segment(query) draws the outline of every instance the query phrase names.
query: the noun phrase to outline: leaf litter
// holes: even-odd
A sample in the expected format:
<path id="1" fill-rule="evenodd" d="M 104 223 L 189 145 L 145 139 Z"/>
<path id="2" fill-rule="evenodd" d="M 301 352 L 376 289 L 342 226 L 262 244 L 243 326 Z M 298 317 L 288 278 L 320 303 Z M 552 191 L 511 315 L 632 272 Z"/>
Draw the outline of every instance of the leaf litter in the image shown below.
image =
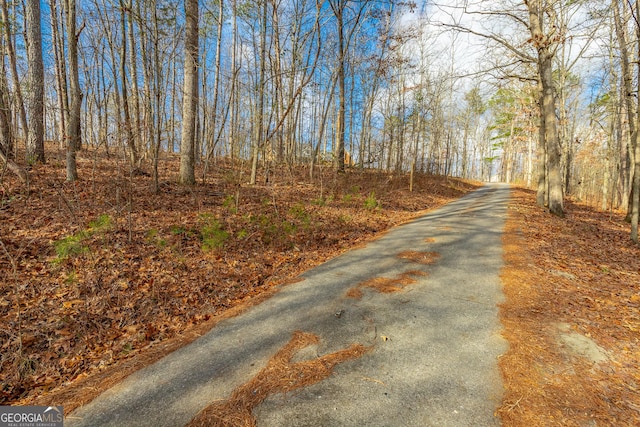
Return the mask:
<path id="1" fill-rule="evenodd" d="M 248 164 L 220 160 L 206 182 L 188 188 L 177 184 L 178 156 L 169 156 L 160 160 L 160 192 L 153 195 L 151 177 L 131 175 L 121 161 L 100 152 L 82 151 L 77 157 L 82 179 L 75 183 L 65 182 L 64 155 L 52 149 L 47 165 L 34 165 L 28 190 L 10 176 L 3 177 L 0 210 L 0 404 L 62 404 L 67 412 L 84 404 L 131 373 L 199 337 L 223 318 L 236 315 L 278 291 L 278 287 L 297 280 L 300 273 L 423 213 L 477 188 L 477 183 L 417 174 L 413 192 L 409 192 L 408 175 L 352 170 L 339 176 L 329 167 L 319 167 L 314 182 L 308 178 L 308 168 L 291 168 L 281 174 L 271 174 L 269 182 L 249 187 L 244 181 Z M 377 209 L 368 209 L 365 203 L 375 193 Z"/>
<path id="2" fill-rule="evenodd" d="M 505 392 L 502 404 L 497 411 L 505 426 L 547 425 L 552 426 L 640 426 L 640 306 L 640 248 L 629 240 L 629 226 L 618 212 L 604 213 L 570 200 L 566 204 L 566 219 L 556 218 L 535 205 L 535 194 L 530 190 L 514 189 L 503 239 L 505 266 L 501 275 L 506 298 L 500 309 L 500 317 L 504 327 L 503 334 L 510 344 L 508 352 L 500 358 L 500 366 L 504 380 Z M 566 332 L 603 351 L 596 358 L 576 351 L 562 337 Z"/>
<path id="3" fill-rule="evenodd" d="M 235 389 L 230 397 L 226 400 L 212 404 L 204 409 L 186 425 L 190 427 L 206 426 L 227 427 L 254 427 L 256 423 L 252 413 L 253 409 L 271 395 L 277 393 L 287 393 L 319 382 L 327 378 L 332 372 L 335 366 L 348 360 L 358 358 L 371 349 L 361 344 L 354 344 L 347 348 L 309 360 L 292 361 L 297 352 L 309 346 L 319 344 L 321 339 L 314 334 L 296 331 L 289 342 L 273 355 L 265 367 L 254 377 L 250 381 Z"/>

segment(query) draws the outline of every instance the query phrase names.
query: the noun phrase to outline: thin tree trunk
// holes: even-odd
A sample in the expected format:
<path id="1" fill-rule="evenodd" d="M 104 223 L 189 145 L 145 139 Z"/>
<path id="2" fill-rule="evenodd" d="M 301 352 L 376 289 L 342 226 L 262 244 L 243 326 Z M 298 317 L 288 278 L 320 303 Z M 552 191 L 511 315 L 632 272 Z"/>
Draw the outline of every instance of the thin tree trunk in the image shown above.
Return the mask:
<path id="1" fill-rule="evenodd" d="M 344 160 L 345 154 L 345 115 L 346 111 L 345 84 L 345 51 L 343 13 L 344 13 L 344 4 L 341 0 L 339 5 L 333 9 L 337 21 L 338 39 L 338 78 L 339 100 L 338 115 L 336 127 L 336 168 L 338 173 L 345 173 L 345 164 Z"/>
<path id="2" fill-rule="evenodd" d="M 10 98 L 8 82 L 6 77 L 5 62 L 0 60 L 0 152 L 2 152 L 8 160 L 12 160 L 12 158 L 14 147 L 14 137 L 12 127 L 12 115 L 10 103 Z M 0 40 L 0 55 L 4 56 L 4 43 Z"/>
<path id="3" fill-rule="evenodd" d="M 264 130 L 264 114 L 265 92 L 266 54 L 266 39 L 268 11 L 267 4 L 267 0 L 262 0 L 263 4 L 260 40 L 260 69 L 259 86 L 257 120 L 255 126 L 255 140 L 253 146 L 252 163 L 250 181 L 250 185 L 255 185 L 257 178 L 257 169 L 260 150 L 263 146 Z"/>
<path id="4" fill-rule="evenodd" d="M 63 40 L 60 35 L 58 19 L 58 4 L 57 0 L 50 0 L 49 4 L 50 8 L 52 36 L 52 42 L 54 58 L 54 62 L 56 81 L 56 87 L 59 115 L 59 146 L 61 150 L 65 146 L 66 142 L 66 128 L 68 120 L 68 113 L 69 109 L 68 94 L 64 56 Z"/>
<path id="5" fill-rule="evenodd" d="M 28 98 L 28 115 L 29 119 L 28 124 L 28 134 L 26 142 L 26 159 L 28 163 L 34 162 L 45 163 L 44 138 L 44 70 L 42 50 L 41 18 L 40 5 L 40 0 L 26 0 L 26 26 L 28 38 L 27 48 L 28 64 L 28 85 L 29 89 Z"/>
<path id="6" fill-rule="evenodd" d="M 640 213 L 640 144 L 638 140 L 637 129 L 636 131 L 636 138 L 631 140 L 631 146 L 634 151 L 634 167 L 632 188 L 631 225 L 631 238 L 635 243 L 639 243 L 638 228 Z M 638 104 L 636 110 L 637 114 L 636 128 L 640 122 L 640 99 L 637 99 Z M 636 18 L 640 17 L 640 2 L 636 0 L 635 5 Z M 636 21 L 636 36 L 639 42 L 640 43 L 640 22 Z M 639 82 L 636 94 L 636 98 L 640 97 L 640 84 Z M 640 55 L 640 44 L 637 45 L 638 53 Z M 640 75 L 640 63 L 638 63 L 638 72 Z"/>
<path id="7" fill-rule="evenodd" d="M 129 64 L 131 76 L 131 87 L 132 91 L 131 98 L 131 102 L 133 109 L 133 145 L 136 151 L 138 163 L 140 160 L 140 153 L 143 149 L 141 141 L 140 104 L 139 98 L 138 75 L 136 43 L 136 39 L 134 36 L 133 2 L 134 0 L 129 0 L 128 8 L 128 25 L 129 51 Z M 136 167 L 140 165 L 137 163 Z"/>
<path id="8" fill-rule="evenodd" d="M 12 155 L 14 143 L 13 139 L 11 111 L 8 84 L 5 72 L 4 61 L 0 61 L 0 66 L 0 153 L 0 160 L 7 165 L 7 167 L 19 177 L 23 183 L 27 183 L 28 177 L 26 171 L 13 162 Z M 4 48 L 3 43 L 0 43 L 0 53 L 4 54 Z"/>
<path id="9" fill-rule="evenodd" d="M 70 92 L 71 98 L 69 119 L 67 133 L 68 137 L 67 146 L 67 181 L 73 181 L 77 180 L 78 176 L 76 160 L 76 152 L 81 145 L 81 112 L 82 94 L 79 81 L 78 58 L 78 44 L 79 32 L 76 31 L 76 0 L 66 0 L 67 27 L 68 45 L 68 62 L 70 77 Z"/>
<path id="10" fill-rule="evenodd" d="M 195 184 L 195 174 L 194 170 L 195 156 L 196 129 L 198 94 L 198 57 L 199 53 L 198 30 L 198 0 L 185 0 L 186 29 L 185 38 L 183 114 L 181 145 L 180 182 L 184 184 L 191 185 Z"/>
<path id="11" fill-rule="evenodd" d="M 214 142 L 213 136 L 216 131 L 218 102 L 220 81 L 221 69 L 221 55 L 222 37 L 224 18 L 224 0 L 219 0 L 218 22 L 216 46 L 215 69 L 213 95 L 212 115 L 211 122 L 212 136 L 210 146 L 207 147 L 207 153 L 204 166 L 203 179 L 205 178 L 209 167 L 209 162 L 213 156 L 217 138 Z"/>
<path id="12" fill-rule="evenodd" d="M 238 94 L 239 90 L 237 86 L 237 77 L 239 69 L 237 65 L 238 38 L 237 29 L 237 0 L 232 0 L 232 50 L 231 65 L 233 72 L 232 76 L 230 100 L 231 115 L 229 131 L 229 144 L 228 153 L 233 160 L 236 153 L 235 152 L 238 118 L 238 110 L 239 98 Z"/>
<path id="13" fill-rule="evenodd" d="M 121 15 L 120 17 L 122 29 L 120 64 L 120 68 L 122 93 L 122 104 L 124 120 L 124 125 L 126 136 L 126 140 L 129 151 L 129 156 L 130 166 L 133 170 L 137 168 L 138 160 L 138 154 L 135 142 L 130 113 L 129 104 L 127 82 L 127 72 L 126 68 L 127 56 L 127 21 L 125 13 L 126 8 L 123 0 L 120 0 Z"/>
<path id="14" fill-rule="evenodd" d="M 10 66 L 12 73 L 12 79 L 17 101 L 20 120 L 21 120 L 23 135 L 24 139 L 26 140 L 28 136 L 28 128 L 27 117 L 19 76 L 17 69 L 17 63 L 15 51 L 13 43 L 13 38 L 11 34 L 11 25 L 1 25 L 4 27 L 4 31 L 7 53 L 9 57 Z M 10 23 L 7 0 L 1 0 L 2 21 L 7 24 Z"/>

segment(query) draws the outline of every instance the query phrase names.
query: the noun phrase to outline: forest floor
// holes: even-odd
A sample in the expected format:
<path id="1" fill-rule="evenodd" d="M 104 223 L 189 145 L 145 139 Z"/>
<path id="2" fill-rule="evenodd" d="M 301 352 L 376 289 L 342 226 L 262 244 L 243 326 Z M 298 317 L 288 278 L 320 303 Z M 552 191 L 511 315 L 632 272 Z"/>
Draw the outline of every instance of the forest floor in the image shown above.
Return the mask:
<path id="1" fill-rule="evenodd" d="M 213 166 L 206 182 L 190 188 L 176 184 L 178 159 L 173 156 L 160 162 L 160 193 L 153 194 L 149 176 L 131 176 L 124 161 L 84 151 L 79 156 L 80 181 L 75 184 L 65 183 L 63 154 L 51 155 L 47 165 L 33 167 L 29 190 L 5 173 L 0 179 L 0 404 L 64 404 L 66 412 L 88 401 L 130 373 L 193 340 L 227 316 L 234 316 L 277 291 L 277 285 L 294 280 L 300 273 L 373 238 L 393 226 L 412 219 L 476 188 L 479 184 L 416 174 L 413 192 L 409 192 L 409 176 L 369 171 L 351 171 L 337 176 L 329 166 L 319 168 L 313 181 L 308 176 L 308 169 L 279 168 L 267 174 L 261 170 L 259 185 L 249 186 L 246 165 L 219 162 Z M 506 425 L 586 425 L 594 419 L 598 425 L 637 425 L 640 418 L 640 349 L 640 250 L 628 240 L 629 227 L 618 214 L 609 215 L 569 201 L 567 219 L 554 218 L 535 206 L 533 193 L 515 188 L 505 235 L 505 267 L 503 278 L 506 299 L 500 310 L 510 350 L 500 361 L 506 388 L 504 403 L 497 411 Z M 560 323 L 596 342 L 606 353 L 606 360 L 595 363 L 570 353 L 561 339 Z"/>
<path id="2" fill-rule="evenodd" d="M 261 169 L 257 186 L 248 185 L 248 165 L 221 161 L 213 166 L 205 184 L 201 182 L 190 188 L 176 184 L 180 158 L 173 156 L 160 161 L 160 193 L 152 193 L 152 179 L 146 175 L 131 176 L 124 160 L 84 151 L 78 157 L 80 180 L 74 184 L 65 182 L 64 154 L 53 151 L 46 165 L 36 165 L 31 172 L 31 183 L 28 190 L 7 172 L 0 182 L 0 384 L 0 404 L 26 404 L 49 399 L 65 406 L 67 412 L 93 398 L 97 393 L 133 371 L 196 338 L 222 318 L 236 314 L 274 292 L 277 285 L 293 280 L 302 272 L 371 239 L 395 225 L 416 217 L 422 211 L 442 205 L 479 186 L 453 179 L 416 175 L 414 192 L 409 192 L 409 175 L 351 171 L 338 176 L 330 166 L 318 167 L 314 181 L 309 178 L 308 169 L 280 168 L 267 173 Z"/>
<path id="3" fill-rule="evenodd" d="M 501 321 L 511 349 L 499 360 L 506 392 L 498 412 L 506 426 L 640 426 L 640 279 L 640 248 L 629 240 L 630 227 L 620 212 L 607 213 L 568 200 L 565 206 L 566 218 L 560 219 L 535 206 L 535 192 L 514 188 L 504 237 L 505 265 L 501 278 L 506 299 L 501 306 Z"/>

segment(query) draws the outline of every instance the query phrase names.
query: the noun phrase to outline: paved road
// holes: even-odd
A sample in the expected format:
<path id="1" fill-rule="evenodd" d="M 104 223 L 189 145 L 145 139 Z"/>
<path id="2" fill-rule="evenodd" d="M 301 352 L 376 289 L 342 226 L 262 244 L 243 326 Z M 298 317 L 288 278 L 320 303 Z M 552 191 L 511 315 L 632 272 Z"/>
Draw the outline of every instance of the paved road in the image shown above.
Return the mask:
<path id="1" fill-rule="evenodd" d="M 351 251 L 304 274 L 301 282 L 286 286 L 275 296 L 238 317 L 221 322 L 205 336 L 131 376 L 67 418 L 65 426 L 182 426 L 211 402 L 227 398 L 233 390 L 255 376 L 275 352 L 287 343 L 296 329 L 317 334 L 322 342 L 310 350 L 316 356 L 346 348 L 355 342 L 373 346 L 372 350 L 361 357 L 338 365 L 331 376 L 323 381 L 287 394 L 272 395 L 253 411 L 259 426 L 488 426 L 500 424 L 492 415 L 501 398 L 502 386 L 497 366 L 497 357 L 507 349 L 500 335 L 497 305 L 502 298 L 498 274 L 502 264 L 501 234 L 504 224 L 509 187 L 501 184 L 490 184 L 409 224 L 396 228 L 363 248 Z M 348 298 L 346 292 L 366 280 L 376 277 L 394 278 L 415 269 L 428 273 L 397 293 L 381 293 L 365 289 L 362 298 Z M 419 264 L 396 256 L 406 250 L 440 253 L 440 257 L 431 265 Z"/>

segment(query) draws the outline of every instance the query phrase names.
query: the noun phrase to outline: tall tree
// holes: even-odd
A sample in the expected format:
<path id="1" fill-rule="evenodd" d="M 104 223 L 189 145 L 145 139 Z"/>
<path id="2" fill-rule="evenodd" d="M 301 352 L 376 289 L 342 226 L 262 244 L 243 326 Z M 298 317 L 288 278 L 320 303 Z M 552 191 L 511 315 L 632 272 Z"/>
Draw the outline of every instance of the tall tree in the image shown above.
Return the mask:
<path id="1" fill-rule="evenodd" d="M 635 243 L 639 243 L 639 232 L 638 228 L 640 219 L 640 143 L 638 140 L 637 128 L 635 141 L 632 140 L 631 146 L 634 154 L 634 159 L 631 208 L 631 238 Z M 637 54 L 640 54 L 640 1 L 636 0 L 633 5 L 636 34 L 636 42 Z M 640 104 L 640 83 L 639 81 L 636 96 L 637 100 Z M 640 76 L 640 62 L 637 62 L 638 70 L 638 76 Z M 640 114 L 640 107 L 637 107 L 637 113 Z M 640 119 L 640 116 L 635 119 Z"/>
<path id="2" fill-rule="evenodd" d="M 548 202 L 549 211 L 553 214 L 562 217 L 564 216 L 563 201 L 563 184 L 561 168 L 561 158 L 558 119 L 556 114 L 557 98 L 554 84 L 553 63 L 556 51 L 557 45 L 561 40 L 561 35 L 555 34 L 557 22 L 554 22 L 555 11 L 553 10 L 554 4 L 545 0 L 525 0 L 529 16 L 529 27 L 531 35 L 530 42 L 536 50 L 537 56 L 536 61 L 539 85 L 541 128 L 540 135 L 543 140 L 539 144 L 546 146 L 548 173 L 549 177 Z M 549 22 L 545 22 L 545 17 L 550 17 Z"/>
<path id="3" fill-rule="evenodd" d="M 28 131 L 27 116 L 20 81 L 20 77 L 18 73 L 17 60 L 14 45 L 14 40 L 12 35 L 11 22 L 9 15 L 7 0 L 0 0 L 2 16 L 2 21 L 4 25 L 0 25 L 4 33 L 6 52 L 9 57 L 10 66 L 12 74 L 12 80 L 18 106 L 19 115 L 22 126 L 24 137 L 26 141 Z"/>
<path id="4" fill-rule="evenodd" d="M 258 88 L 258 97 L 257 116 L 255 124 L 255 139 L 253 143 L 252 164 L 250 182 L 252 185 L 256 184 L 258 160 L 260 151 L 264 144 L 264 124 L 266 89 L 265 81 L 266 79 L 267 53 L 267 47 L 266 38 L 268 14 L 267 0 L 262 0 L 261 16 L 260 47 L 260 57 L 259 61 L 260 65 Z"/>
<path id="5" fill-rule="evenodd" d="M 444 23 L 445 27 L 482 37 L 498 49 L 494 54 L 498 59 L 493 69 L 500 69 L 505 77 L 511 78 L 515 77 L 537 81 L 539 90 L 539 158 L 538 203 L 542 204 L 546 198 L 550 213 L 559 216 L 564 216 L 563 201 L 563 187 L 559 125 L 556 110 L 558 102 L 554 79 L 554 64 L 558 48 L 569 36 L 569 29 L 558 20 L 558 7 L 580 7 L 580 1 L 566 4 L 553 0 L 523 0 L 523 3 L 501 2 L 492 2 L 482 0 L 472 4 L 465 3 L 463 9 L 467 14 L 492 23 L 484 30 L 478 30 L 455 23 Z M 535 66 L 535 72 L 533 76 L 527 66 Z"/>
<path id="6" fill-rule="evenodd" d="M 26 14 L 25 18 L 27 34 L 28 80 L 28 126 L 29 130 L 26 142 L 26 156 L 27 162 L 45 162 L 44 139 L 44 70 L 42 50 L 42 40 L 41 23 L 40 0 L 26 0 Z"/>
<path id="7" fill-rule="evenodd" d="M 15 163 L 11 158 L 13 142 L 11 111 L 9 103 L 9 94 L 7 81 L 4 66 L 4 61 L 0 61 L 0 163 L 6 164 L 9 169 L 16 174 L 23 183 L 28 183 L 28 176 L 26 171 Z M 3 43 L 0 42 L 0 52 L 2 52 Z"/>
<path id="8" fill-rule="evenodd" d="M 78 44 L 81 29 L 77 31 L 76 17 L 77 13 L 76 0 L 65 0 L 65 11 L 67 23 L 68 54 L 67 61 L 69 76 L 70 108 L 68 126 L 66 131 L 67 139 L 66 163 L 67 181 L 76 181 L 78 177 L 76 158 L 76 153 L 80 148 L 82 143 L 81 130 L 81 109 L 83 97 L 79 77 Z"/>
<path id="9" fill-rule="evenodd" d="M 184 84 L 183 107 L 182 133 L 180 150 L 181 154 L 180 171 L 180 183 L 191 185 L 195 183 L 195 173 L 194 171 L 195 157 L 196 128 L 198 97 L 198 69 L 199 47 L 198 24 L 198 0 L 185 0 L 185 16 L 186 20 L 185 35 L 184 66 Z"/>
<path id="10" fill-rule="evenodd" d="M 65 137 L 68 120 L 69 108 L 68 89 L 64 56 L 64 38 L 60 30 L 59 19 L 60 13 L 58 5 L 58 0 L 49 0 L 51 23 L 51 34 L 55 73 L 58 110 L 59 117 L 58 121 L 59 127 L 58 131 L 60 148 L 64 147 L 66 143 Z M 60 19 L 62 24 L 65 19 Z"/>

